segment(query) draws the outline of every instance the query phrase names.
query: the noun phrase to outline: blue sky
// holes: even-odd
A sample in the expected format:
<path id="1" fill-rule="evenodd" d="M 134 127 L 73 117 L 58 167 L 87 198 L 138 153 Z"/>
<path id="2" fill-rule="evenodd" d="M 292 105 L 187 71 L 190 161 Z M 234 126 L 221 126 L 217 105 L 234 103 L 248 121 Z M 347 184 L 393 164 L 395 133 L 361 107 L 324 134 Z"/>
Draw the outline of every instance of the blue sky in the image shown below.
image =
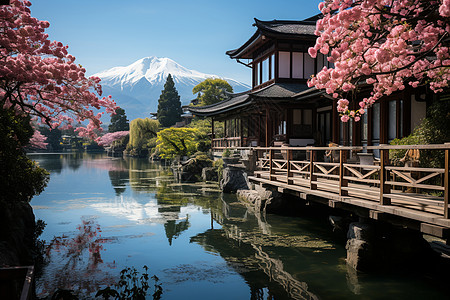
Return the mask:
<path id="1" fill-rule="evenodd" d="M 30 9 L 33 17 L 50 22 L 50 27 L 47 31 L 51 40 L 57 40 L 69 45 L 69 52 L 77 58 L 77 62 L 85 67 L 89 75 L 117 66 L 125 66 L 143 57 L 149 56 L 168 57 L 188 68 L 202 72 L 232 78 L 250 84 L 250 74 L 249 69 L 226 56 L 225 51 L 239 47 L 254 33 L 253 18 L 264 20 L 283 19 L 300 20 L 318 13 L 319 0 L 258 1 L 250 0 L 245 1 L 181 0 L 176 1 L 132 0 L 125 1 L 113 0 L 31 0 L 33 4 Z"/>

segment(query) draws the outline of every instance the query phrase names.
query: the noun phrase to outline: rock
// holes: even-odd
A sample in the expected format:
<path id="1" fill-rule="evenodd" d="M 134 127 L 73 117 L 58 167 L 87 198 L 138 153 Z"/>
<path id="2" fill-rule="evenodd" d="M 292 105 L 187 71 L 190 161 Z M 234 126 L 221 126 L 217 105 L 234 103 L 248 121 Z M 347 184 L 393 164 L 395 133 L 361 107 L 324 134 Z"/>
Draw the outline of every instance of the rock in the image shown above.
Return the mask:
<path id="1" fill-rule="evenodd" d="M 359 222 L 354 222 L 349 225 L 349 229 L 347 233 L 347 238 L 350 239 L 355 239 L 368 241 L 372 239 L 373 238 L 374 232 L 373 228 L 370 224 Z"/>
<path id="2" fill-rule="evenodd" d="M 212 167 L 207 167 L 202 169 L 202 177 L 203 181 L 218 181 L 218 174 L 216 168 Z"/>
<path id="3" fill-rule="evenodd" d="M 368 270 L 373 268 L 376 263 L 376 257 L 374 254 L 374 246 L 375 242 L 374 237 L 374 229 L 370 224 L 361 222 L 355 222 L 350 224 L 349 229 L 347 235 L 348 240 L 346 245 L 347 253 L 347 257 L 346 261 L 348 265 L 356 270 Z"/>
<path id="4" fill-rule="evenodd" d="M 28 203 L 22 202 L 14 202 L 12 203 L 0 203 L 0 266 L 10 265 L 8 266 L 27 265 L 33 264 L 33 251 L 34 241 L 35 217 L 31 207 Z"/>
<path id="5" fill-rule="evenodd" d="M 373 257 L 372 252 L 371 245 L 366 241 L 355 239 L 348 239 L 346 246 L 347 252 L 347 256 L 346 261 L 349 266 L 356 270 L 365 270 L 370 269 L 373 261 Z"/>
<path id="6" fill-rule="evenodd" d="M 278 211 L 283 205 L 283 200 L 282 195 L 276 191 L 272 191 L 264 189 L 257 185 L 255 190 L 238 190 L 236 194 L 239 199 L 251 205 L 256 211 L 260 211 L 271 212 Z"/>
<path id="7" fill-rule="evenodd" d="M 212 160 L 206 157 L 206 155 L 199 155 L 197 156 L 192 158 L 182 163 L 180 178 L 181 182 L 193 182 L 201 180 L 203 167 L 204 168 L 213 166 L 212 165 Z"/>
<path id="8" fill-rule="evenodd" d="M 246 190 L 250 189 L 250 186 L 247 175 L 242 168 L 235 167 L 231 166 L 227 166 L 223 171 L 223 178 L 220 183 L 221 190 L 225 193 L 234 193 L 238 190 Z"/>

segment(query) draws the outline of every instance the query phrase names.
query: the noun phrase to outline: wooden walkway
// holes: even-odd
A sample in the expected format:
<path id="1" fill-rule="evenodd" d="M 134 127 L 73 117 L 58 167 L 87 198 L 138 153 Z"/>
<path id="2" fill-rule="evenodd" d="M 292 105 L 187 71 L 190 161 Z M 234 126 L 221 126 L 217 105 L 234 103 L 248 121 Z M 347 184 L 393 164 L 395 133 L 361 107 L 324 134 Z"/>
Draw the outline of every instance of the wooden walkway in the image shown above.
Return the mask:
<path id="1" fill-rule="evenodd" d="M 284 147 L 252 148 L 253 152 L 257 154 L 257 170 L 249 179 L 254 182 L 275 187 L 284 192 L 293 193 L 304 199 L 322 202 L 336 208 L 351 209 L 356 207 L 365 209 L 369 217 L 376 219 L 389 221 L 396 220 L 402 225 L 410 225 L 426 233 L 448 239 L 450 235 L 449 184 L 449 154 L 450 144 L 437 145 L 391 146 L 366 147 L 372 151 L 380 151 L 380 160 L 375 160 L 373 164 L 362 165 L 347 158 L 352 151 L 361 150 L 361 147 L 344 147 L 328 148 L 306 147 Z M 441 151 L 445 152 L 445 168 L 431 168 L 400 166 L 391 165 L 389 159 L 389 150 L 411 149 Z M 316 154 L 323 150 L 330 150 L 338 152 L 337 162 L 328 162 L 318 161 Z M 309 155 L 303 155 L 303 159 L 292 159 L 302 152 Z"/>

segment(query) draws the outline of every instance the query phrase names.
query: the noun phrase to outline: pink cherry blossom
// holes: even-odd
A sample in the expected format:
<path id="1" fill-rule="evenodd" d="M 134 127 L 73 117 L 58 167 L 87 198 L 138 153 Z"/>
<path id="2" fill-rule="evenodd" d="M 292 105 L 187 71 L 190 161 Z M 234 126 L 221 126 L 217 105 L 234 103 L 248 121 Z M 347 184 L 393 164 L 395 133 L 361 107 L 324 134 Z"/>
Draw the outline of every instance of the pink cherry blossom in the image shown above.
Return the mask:
<path id="1" fill-rule="evenodd" d="M 117 131 L 119 132 L 108 133 L 97 139 L 97 143 L 101 146 L 110 146 L 114 141 L 119 140 L 121 139 L 129 134 L 129 131 Z"/>
<path id="2" fill-rule="evenodd" d="M 348 115 L 342 115 L 341 117 L 341 121 L 344 122 L 348 122 L 350 118 Z"/>
<path id="3" fill-rule="evenodd" d="M 41 134 L 40 131 L 36 130 L 35 130 L 29 142 L 29 147 L 36 149 L 46 149 L 48 144 L 48 143 L 44 142 L 47 140 L 47 137 Z"/>
<path id="4" fill-rule="evenodd" d="M 366 83 L 371 90 L 370 96 L 359 103 L 360 109 L 350 112 L 348 103 L 338 102 L 337 108 L 344 122 L 349 116 L 358 121 L 365 110 L 382 97 L 403 90 L 407 85 L 413 88 L 427 84 L 432 91 L 441 92 L 448 87 L 450 79 L 450 52 L 447 44 L 450 34 L 450 0 L 423 1 L 419 0 L 332 0 L 323 2 L 318 6 L 324 17 L 318 20 L 315 32 L 318 36 L 314 47 L 310 48 L 308 52 L 312 57 L 316 57 L 318 52 L 331 56 L 327 59 L 335 64 L 333 68 L 325 68 L 309 80 L 308 86 L 323 89 L 335 98 L 346 96 L 360 87 L 360 83 Z"/>
<path id="5" fill-rule="evenodd" d="M 4 5 L 0 6 L 0 67 L 0 108 L 13 110 L 18 114 L 28 114 L 37 122 L 44 123 L 51 127 L 63 127 L 79 126 L 78 131 L 80 135 L 92 138 L 96 137 L 95 129 L 101 129 L 101 114 L 94 113 L 93 109 L 98 110 L 103 109 L 109 114 L 113 114 L 117 106 L 110 97 L 99 99 L 96 93 L 101 96 L 100 78 L 85 78 L 86 69 L 75 63 L 75 58 L 67 52 L 68 47 L 57 41 L 50 41 L 44 30 L 50 26 L 48 22 L 31 17 L 29 8 L 31 3 L 25 0 L 11 0 L 10 5 Z M 88 124 L 84 126 L 80 124 Z"/>

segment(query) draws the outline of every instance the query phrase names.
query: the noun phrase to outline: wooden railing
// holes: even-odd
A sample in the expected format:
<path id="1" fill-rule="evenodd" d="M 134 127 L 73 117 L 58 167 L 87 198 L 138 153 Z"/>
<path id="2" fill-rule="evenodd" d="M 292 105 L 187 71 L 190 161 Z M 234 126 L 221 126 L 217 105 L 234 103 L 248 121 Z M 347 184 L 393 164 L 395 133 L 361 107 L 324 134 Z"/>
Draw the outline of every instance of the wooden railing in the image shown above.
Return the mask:
<path id="1" fill-rule="evenodd" d="M 361 164 L 357 159 L 357 153 L 365 149 L 361 147 L 263 147 L 251 148 L 257 153 L 257 177 L 284 184 L 288 186 L 301 186 L 313 191 L 323 191 L 343 197 L 350 197 L 374 201 L 381 205 L 391 205 L 418 210 L 440 215 L 447 219 L 450 219 L 449 200 L 449 159 L 450 143 L 439 145 L 406 145 L 396 146 L 386 145 L 365 147 L 367 151 L 379 151 L 380 155 L 379 159 L 375 159 L 373 164 Z M 444 151 L 444 168 L 436 168 L 394 165 L 389 159 L 389 151 L 407 149 Z M 324 152 L 330 152 L 330 161 L 324 161 Z"/>
<path id="2" fill-rule="evenodd" d="M 22 267 L 12 267 L 0 268 L 0 293 L 1 299 L 16 299 L 25 300 L 34 299 L 34 291 L 33 287 L 34 283 L 34 266 L 26 266 Z"/>
<path id="3" fill-rule="evenodd" d="M 212 141 L 212 147 L 215 148 L 219 148 L 223 147 L 227 148 L 234 147 L 241 147 L 241 137 L 229 137 L 227 138 L 214 138 Z"/>

